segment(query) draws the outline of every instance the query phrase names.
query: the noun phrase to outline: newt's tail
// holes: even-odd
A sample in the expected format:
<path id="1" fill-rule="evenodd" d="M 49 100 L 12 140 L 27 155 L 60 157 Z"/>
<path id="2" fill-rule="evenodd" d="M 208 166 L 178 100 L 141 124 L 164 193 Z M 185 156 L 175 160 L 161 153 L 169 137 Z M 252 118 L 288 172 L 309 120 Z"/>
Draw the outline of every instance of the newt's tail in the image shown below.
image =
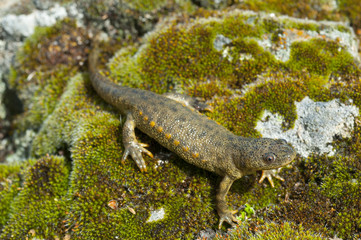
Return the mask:
<path id="1" fill-rule="evenodd" d="M 88 57 L 88 68 L 91 82 L 93 87 L 100 96 L 106 101 L 114 106 L 118 102 L 117 98 L 123 94 L 124 89 L 125 88 L 112 82 L 105 76 L 99 73 L 98 66 L 98 61 L 100 53 L 100 49 L 99 46 L 101 41 L 99 32 L 94 38 L 91 45 L 91 50 Z"/>

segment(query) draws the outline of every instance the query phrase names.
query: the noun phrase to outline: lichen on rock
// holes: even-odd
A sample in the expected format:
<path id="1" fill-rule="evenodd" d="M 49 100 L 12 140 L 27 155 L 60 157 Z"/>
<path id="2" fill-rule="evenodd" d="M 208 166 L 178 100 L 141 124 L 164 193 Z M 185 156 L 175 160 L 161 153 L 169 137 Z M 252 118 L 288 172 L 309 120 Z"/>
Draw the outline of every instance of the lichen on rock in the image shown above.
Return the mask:
<path id="1" fill-rule="evenodd" d="M 312 154 L 325 154 L 332 156 L 336 153 L 332 146 L 334 139 L 339 138 L 350 138 L 354 127 L 355 118 L 359 116 L 359 111 L 358 107 L 351 105 L 346 105 L 342 103 L 337 99 L 327 102 L 314 102 L 309 97 L 305 97 L 301 102 L 295 102 L 297 117 L 293 128 L 283 132 L 282 126 L 283 118 L 277 114 L 273 114 L 268 111 L 265 111 L 260 121 L 258 121 L 256 128 L 261 133 L 263 137 L 276 138 L 283 138 L 292 144 L 298 153 L 305 158 L 306 158 Z"/>
<path id="2" fill-rule="evenodd" d="M 246 204 L 254 209 L 255 214 L 249 217 L 232 233 L 234 237 L 250 238 L 272 232 L 277 237 L 288 237 L 294 234 L 311 239 L 330 238 L 336 236 L 344 238 L 360 238 L 361 135 L 361 122 L 358 116 L 361 105 L 361 93 L 359 57 L 355 53 L 356 44 L 354 30 L 342 23 L 303 20 L 266 13 L 231 9 L 185 12 L 184 9 L 198 9 L 190 2 L 172 5 L 167 0 L 154 5 L 154 9 L 144 8 L 141 2 L 123 2 L 113 5 L 112 1 L 92 1 L 92 7 L 84 18 L 105 20 L 111 43 L 102 43 L 101 63 L 109 55 L 114 55 L 107 63 L 110 73 L 105 70 L 104 74 L 117 83 L 161 93 L 175 91 L 202 98 L 214 107 L 214 112 L 204 113 L 237 134 L 247 137 L 266 137 L 285 138 L 295 146 L 299 154 L 295 162 L 281 172 L 286 182 L 276 181 L 276 189 L 256 182 L 257 177 L 247 176 L 234 183 L 228 197 L 231 207 L 240 211 L 240 217 L 246 210 Z M 30 160 L 24 160 L 24 171 L 18 165 L 0 165 L 0 203 L 13 212 L 0 207 L 1 236 L 6 239 L 14 236 L 18 238 L 133 239 L 194 239 L 201 230 L 215 227 L 217 220 L 214 201 L 218 181 L 216 176 L 186 163 L 143 134 L 137 131 L 138 140 L 150 144 L 150 149 L 160 161 L 145 158 L 149 172 L 141 173 L 131 159 L 122 164 L 121 124 L 119 113 L 97 96 L 90 84 L 85 63 L 89 42 L 84 29 L 67 19 L 51 27 L 38 29 L 26 42 L 17 59 L 18 65 L 13 66 L 10 82 L 24 103 L 25 112 L 14 119 L 14 131 L 22 135 L 29 129 L 37 133 L 32 140 Z M 161 209 L 162 218 L 147 223 L 154 212 Z M 172 9 L 182 9 L 182 14 L 167 16 Z M 117 18 L 114 10 L 129 7 Z M 249 0 L 242 7 L 256 8 Z M 217 234 L 220 239 L 225 235 L 224 229 Z M 282 12 L 287 12 L 280 6 L 272 6 Z M 273 5 L 264 0 L 262 7 Z M 126 26 L 117 32 L 115 26 Z M 91 2 L 81 1 L 82 7 Z"/>

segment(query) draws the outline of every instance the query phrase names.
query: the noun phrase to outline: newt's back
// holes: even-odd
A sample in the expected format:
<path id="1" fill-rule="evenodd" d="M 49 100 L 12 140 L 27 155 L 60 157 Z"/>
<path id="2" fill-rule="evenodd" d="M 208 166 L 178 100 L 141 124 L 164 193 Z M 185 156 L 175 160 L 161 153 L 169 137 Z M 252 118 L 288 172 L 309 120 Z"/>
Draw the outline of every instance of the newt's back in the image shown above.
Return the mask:
<path id="1" fill-rule="evenodd" d="M 89 65 L 90 77 L 93 87 L 102 98 L 115 107 L 120 110 L 122 114 L 131 114 L 134 120 L 135 126 L 165 147 L 176 153 L 190 163 L 207 170 L 222 174 L 223 172 L 216 170 L 220 167 L 215 162 L 222 161 L 225 165 L 225 153 L 229 139 L 233 139 L 233 134 L 223 127 L 196 111 L 182 105 L 182 104 L 167 97 L 148 91 L 121 86 L 112 82 L 98 72 L 97 67 L 98 50 L 96 47 L 89 56 Z"/>

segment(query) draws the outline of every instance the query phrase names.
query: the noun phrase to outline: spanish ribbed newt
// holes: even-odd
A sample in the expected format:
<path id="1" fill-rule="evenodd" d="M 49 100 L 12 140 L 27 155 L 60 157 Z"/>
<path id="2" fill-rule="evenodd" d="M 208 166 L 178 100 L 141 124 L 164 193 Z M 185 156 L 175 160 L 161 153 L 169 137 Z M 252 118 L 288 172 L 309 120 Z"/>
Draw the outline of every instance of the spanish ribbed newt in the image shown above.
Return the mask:
<path id="1" fill-rule="evenodd" d="M 178 94 L 159 95 L 153 92 L 121 86 L 112 82 L 106 77 L 99 73 L 97 67 L 97 60 L 99 56 L 99 49 L 95 39 L 88 61 L 91 83 L 96 91 L 104 100 L 118 109 L 126 118 L 123 128 L 122 140 L 125 148 L 122 163 L 130 155 L 139 167 L 140 171 L 145 172 L 147 168 L 142 155 L 144 153 L 153 158 L 152 153 L 146 149 L 146 145 L 138 142 L 133 129 L 137 128 L 155 140 L 164 147 L 175 153 L 190 164 L 217 174 L 223 177 L 216 195 L 216 206 L 219 217 L 219 229 L 224 221 L 233 226 L 240 221 L 234 215 L 235 211 L 228 209 L 225 197 L 234 181 L 244 176 L 263 169 L 261 180 L 268 177 L 273 187 L 272 176 L 282 179 L 273 173 L 271 169 L 277 169 L 290 163 L 297 156 L 295 151 L 284 139 L 256 138 L 248 138 L 236 135 L 214 121 L 196 111 L 208 108 L 189 97 Z"/>

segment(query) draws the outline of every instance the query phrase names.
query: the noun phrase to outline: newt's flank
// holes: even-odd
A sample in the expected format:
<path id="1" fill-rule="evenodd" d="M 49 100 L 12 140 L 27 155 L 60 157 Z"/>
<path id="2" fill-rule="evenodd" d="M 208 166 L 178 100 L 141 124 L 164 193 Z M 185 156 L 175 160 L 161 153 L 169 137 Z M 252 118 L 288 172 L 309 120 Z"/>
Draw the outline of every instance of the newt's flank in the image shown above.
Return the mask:
<path id="1" fill-rule="evenodd" d="M 104 100 L 118 109 L 126 118 L 123 128 L 122 140 L 125 148 L 122 163 L 130 155 L 143 173 L 147 170 L 142 154 L 142 152 L 153 158 L 152 153 L 146 149 L 146 145 L 137 141 L 134 129 L 137 128 L 171 151 L 175 153 L 188 162 L 198 167 L 215 173 L 223 177 L 216 195 L 216 206 L 219 217 L 219 229 L 224 221 L 233 226 L 240 221 L 234 215 L 235 211 L 229 210 L 225 198 L 233 182 L 238 179 L 259 170 L 263 170 L 261 181 L 265 178 L 269 179 L 272 185 L 272 170 L 289 164 L 297 156 L 295 151 L 284 139 L 256 138 L 247 138 L 235 135 L 224 127 L 209 119 L 204 115 L 200 114 L 197 110 L 208 110 L 207 105 L 198 102 L 191 98 L 176 94 L 159 95 L 153 92 L 121 86 L 112 82 L 98 72 L 97 65 L 97 60 L 99 56 L 98 37 L 95 37 L 89 59 L 89 69 L 91 82 L 95 90 Z"/>

